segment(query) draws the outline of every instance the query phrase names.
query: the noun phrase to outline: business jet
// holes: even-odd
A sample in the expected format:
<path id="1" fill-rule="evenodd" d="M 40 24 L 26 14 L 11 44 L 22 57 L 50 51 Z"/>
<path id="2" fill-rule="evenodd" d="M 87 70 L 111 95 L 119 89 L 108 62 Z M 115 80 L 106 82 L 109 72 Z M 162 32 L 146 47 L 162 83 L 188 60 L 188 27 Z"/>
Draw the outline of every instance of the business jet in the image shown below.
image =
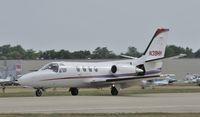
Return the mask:
<path id="1" fill-rule="evenodd" d="M 162 28 L 158 28 L 152 38 L 149 44 L 141 57 L 139 58 L 128 56 L 123 56 L 130 59 L 123 60 L 103 62 L 52 62 L 44 66 L 37 71 L 29 73 L 24 75 L 18 79 L 18 83 L 25 87 L 30 87 L 36 89 L 35 96 L 41 96 L 44 90 L 48 88 L 59 87 L 64 87 L 69 88 L 69 90 L 73 96 L 78 95 L 80 88 L 96 88 L 111 87 L 111 95 L 117 95 L 120 89 L 126 88 L 131 86 L 135 80 L 140 79 L 146 79 L 160 77 L 160 74 L 162 66 L 162 59 L 164 58 L 167 41 L 167 36 L 169 29 Z"/>

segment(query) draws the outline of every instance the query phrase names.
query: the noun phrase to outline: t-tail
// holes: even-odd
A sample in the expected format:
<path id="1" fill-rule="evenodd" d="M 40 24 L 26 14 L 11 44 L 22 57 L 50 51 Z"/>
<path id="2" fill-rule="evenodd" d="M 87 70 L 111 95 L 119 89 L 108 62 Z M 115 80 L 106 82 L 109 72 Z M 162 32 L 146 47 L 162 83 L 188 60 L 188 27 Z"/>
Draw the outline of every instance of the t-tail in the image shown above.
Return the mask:
<path id="1" fill-rule="evenodd" d="M 162 67 L 162 63 L 161 59 L 163 59 L 165 54 L 166 44 L 167 46 L 167 40 L 169 29 L 160 28 L 158 29 L 157 29 L 150 42 L 145 51 L 140 59 L 141 60 L 143 61 L 143 64 L 138 65 L 137 67 L 145 71 L 144 72 L 144 73 L 140 75 L 153 75 L 160 74 Z"/>
<path id="2" fill-rule="evenodd" d="M 159 59 L 164 58 L 166 46 L 167 44 L 167 36 L 169 29 L 160 28 L 158 29 L 157 30 L 154 35 L 146 49 L 144 53 L 143 54 L 145 57 L 146 61 L 151 61 Z"/>

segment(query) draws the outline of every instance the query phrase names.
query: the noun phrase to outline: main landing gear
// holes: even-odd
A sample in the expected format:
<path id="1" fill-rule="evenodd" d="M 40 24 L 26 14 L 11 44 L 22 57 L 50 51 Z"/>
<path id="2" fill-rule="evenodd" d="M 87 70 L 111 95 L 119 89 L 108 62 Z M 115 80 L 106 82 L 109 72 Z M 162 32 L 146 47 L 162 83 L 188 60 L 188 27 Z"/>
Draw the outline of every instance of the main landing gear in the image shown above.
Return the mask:
<path id="1" fill-rule="evenodd" d="M 70 88 L 69 91 L 72 93 L 70 94 L 74 96 L 78 95 L 79 91 L 78 88 Z M 111 94 L 114 96 L 118 95 L 118 89 L 114 86 L 112 86 L 111 89 Z M 45 89 L 36 89 L 35 94 L 38 98 L 39 97 L 43 95 L 42 94 L 44 90 Z"/>
<path id="2" fill-rule="evenodd" d="M 112 86 L 111 89 L 111 94 L 114 96 L 118 95 L 118 91 L 116 87 L 114 86 Z"/>
<path id="3" fill-rule="evenodd" d="M 42 90 L 41 89 L 37 89 L 35 93 L 36 96 L 38 97 L 42 96 Z"/>
<path id="4" fill-rule="evenodd" d="M 68 90 L 72 93 L 70 94 L 74 96 L 78 95 L 79 91 L 78 92 L 78 88 L 71 88 Z"/>

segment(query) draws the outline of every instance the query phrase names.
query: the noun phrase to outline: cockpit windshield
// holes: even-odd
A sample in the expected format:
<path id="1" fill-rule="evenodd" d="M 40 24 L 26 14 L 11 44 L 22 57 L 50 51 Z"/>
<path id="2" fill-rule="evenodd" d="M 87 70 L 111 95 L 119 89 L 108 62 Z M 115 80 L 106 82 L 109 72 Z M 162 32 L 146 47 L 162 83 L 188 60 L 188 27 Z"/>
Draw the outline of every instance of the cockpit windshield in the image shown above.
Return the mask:
<path id="1" fill-rule="evenodd" d="M 59 65 L 56 63 L 51 63 L 49 64 L 48 64 L 42 68 L 40 69 L 43 70 L 51 70 L 55 72 L 58 72 L 59 68 Z"/>

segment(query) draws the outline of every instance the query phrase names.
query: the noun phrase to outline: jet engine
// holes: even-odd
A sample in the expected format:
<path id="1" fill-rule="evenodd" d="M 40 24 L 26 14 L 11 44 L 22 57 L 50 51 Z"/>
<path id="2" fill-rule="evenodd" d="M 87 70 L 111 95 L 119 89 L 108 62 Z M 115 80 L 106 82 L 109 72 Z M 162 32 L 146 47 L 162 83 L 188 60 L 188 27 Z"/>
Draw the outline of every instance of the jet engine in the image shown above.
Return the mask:
<path id="1" fill-rule="evenodd" d="M 138 73 L 141 73 L 145 72 L 141 69 L 135 66 L 129 65 L 112 65 L 110 70 L 113 75 L 119 74 L 117 75 L 127 73 L 133 73 L 134 75 L 134 72 L 137 76 Z"/>

